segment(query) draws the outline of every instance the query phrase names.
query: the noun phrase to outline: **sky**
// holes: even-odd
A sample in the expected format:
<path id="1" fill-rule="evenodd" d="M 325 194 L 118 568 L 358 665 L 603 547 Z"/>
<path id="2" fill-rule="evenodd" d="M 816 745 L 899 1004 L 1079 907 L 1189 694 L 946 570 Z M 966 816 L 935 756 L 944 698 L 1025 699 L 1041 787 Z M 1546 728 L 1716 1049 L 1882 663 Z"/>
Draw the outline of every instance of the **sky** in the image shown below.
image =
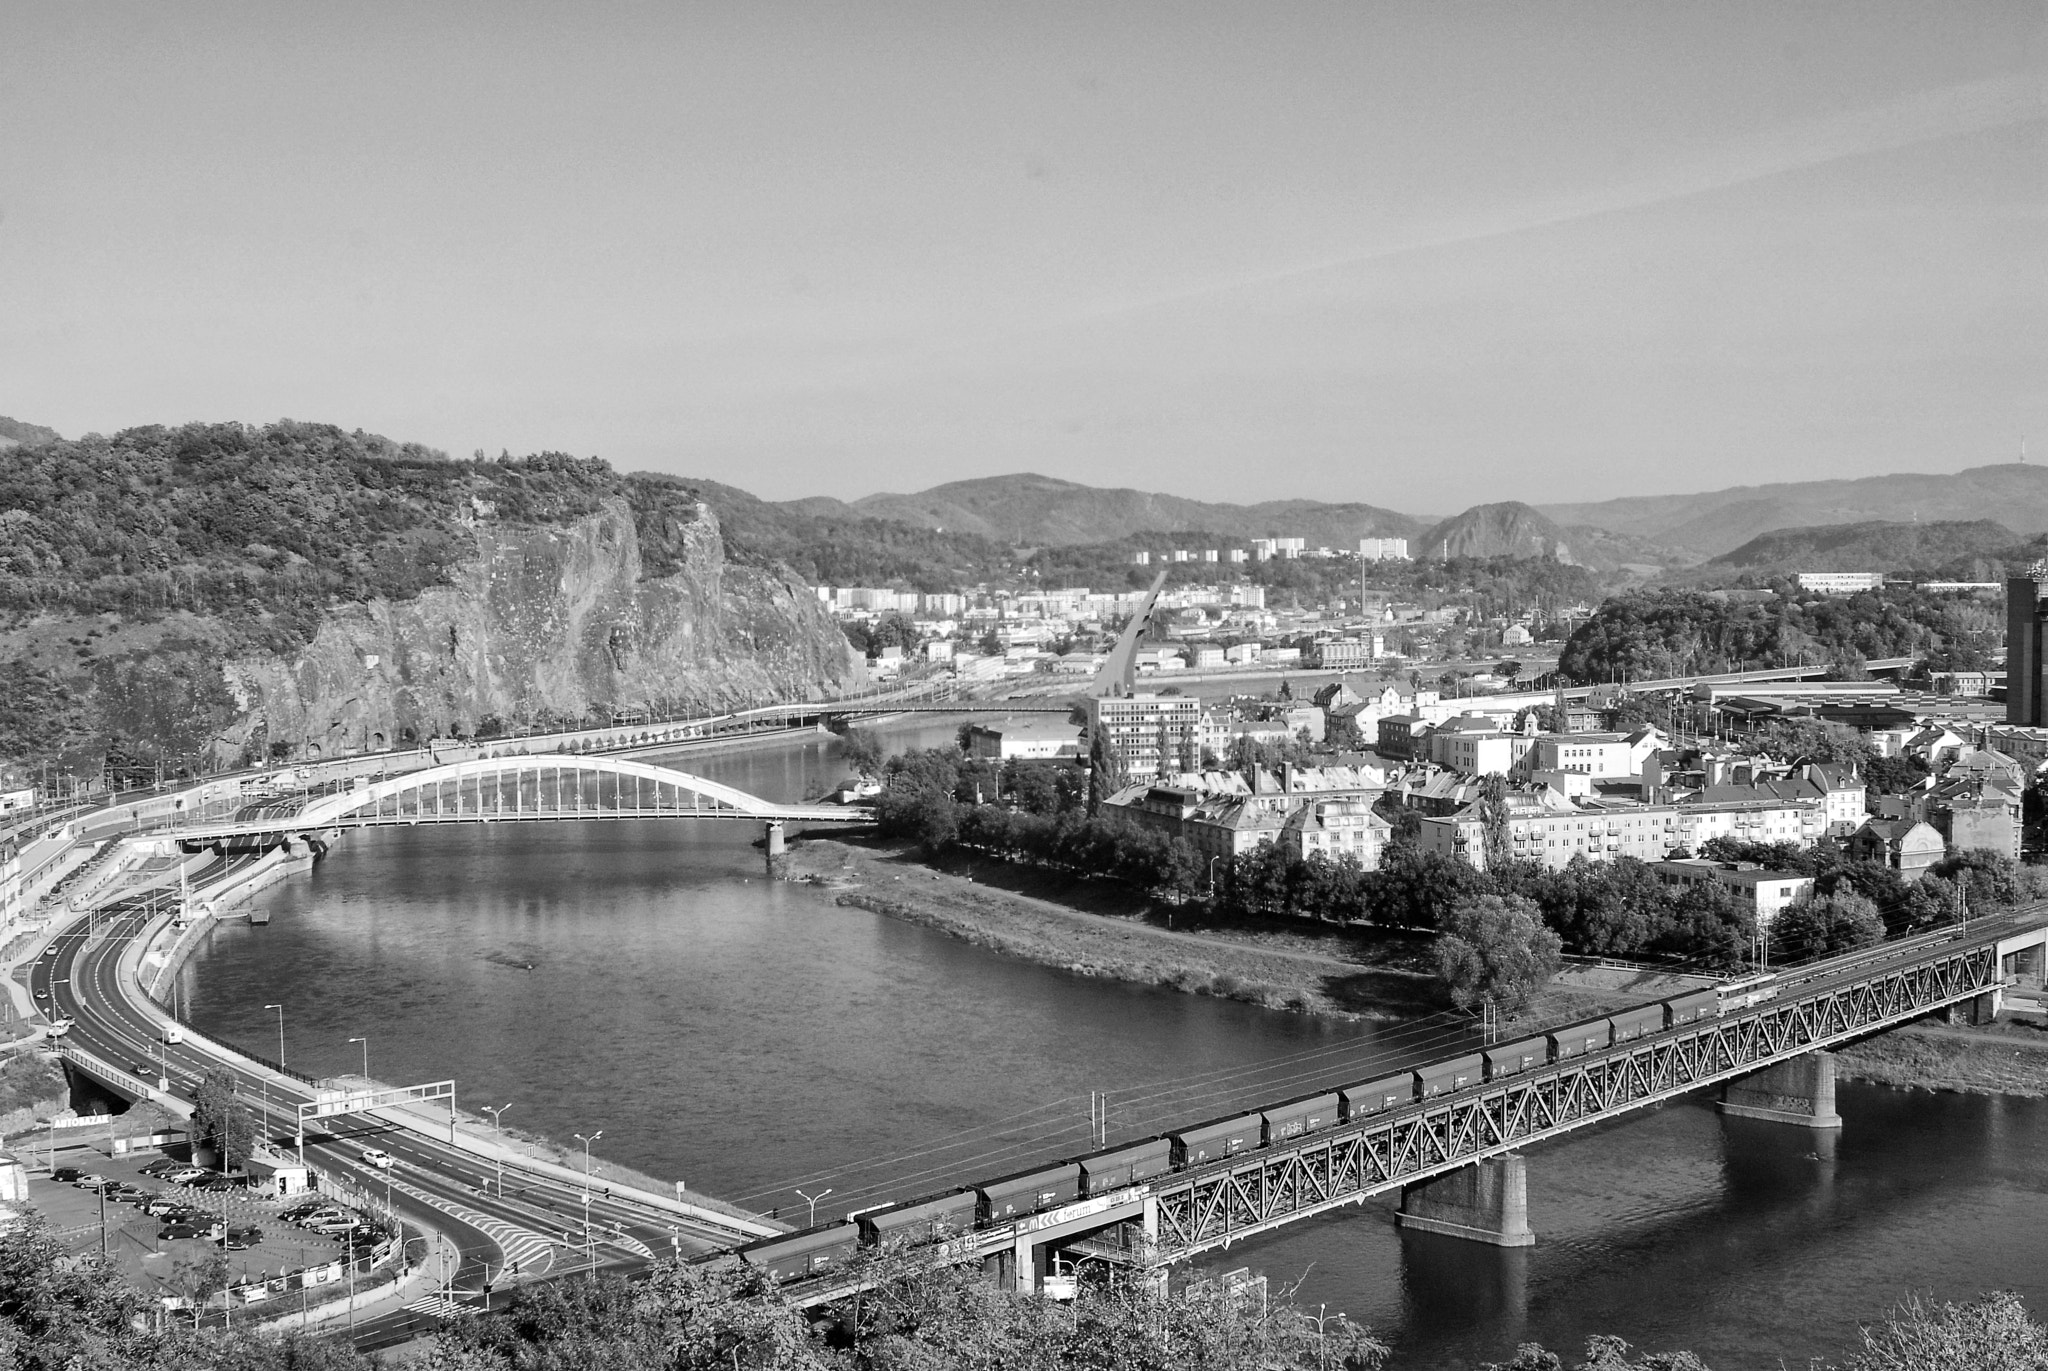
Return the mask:
<path id="1" fill-rule="evenodd" d="M 2035 0 L 1520 3 L 860 3 L 166 3 L 66 3 L 14 7 L 0 24 L 0 413 L 77 433 L 192 420 L 320 420 L 467 453 L 553 449 L 731 483 L 771 498 L 900 491 L 1015 470 L 1219 500 L 1330 498 L 1440 515 L 1489 500 L 1574 501 L 1823 477 L 1956 469 L 2048 453 L 2048 11 Z"/>

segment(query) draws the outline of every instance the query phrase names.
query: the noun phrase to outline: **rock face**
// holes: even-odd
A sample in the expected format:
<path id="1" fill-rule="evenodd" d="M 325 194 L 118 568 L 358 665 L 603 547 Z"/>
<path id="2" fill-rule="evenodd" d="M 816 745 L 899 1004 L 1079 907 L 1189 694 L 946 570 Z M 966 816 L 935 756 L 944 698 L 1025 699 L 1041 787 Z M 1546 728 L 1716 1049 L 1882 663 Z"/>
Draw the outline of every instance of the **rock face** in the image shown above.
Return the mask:
<path id="1" fill-rule="evenodd" d="M 578 719 L 594 707 L 652 704 L 700 712 L 833 693 L 857 679 L 862 664 L 806 586 L 758 569 L 726 564 L 716 518 L 706 506 L 683 532 L 683 555 L 674 574 L 645 580 L 633 514 L 624 500 L 612 500 L 597 513 L 559 528 L 481 525 L 477 558 L 461 567 L 452 586 L 429 589 L 413 600 L 348 605 L 329 613 L 310 644 L 287 661 L 273 656 L 233 658 L 222 666 L 239 715 L 224 741 L 240 752 L 285 742 L 296 756 L 375 749 L 419 738 L 542 719 Z"/>
<path id="2" fill-rule="evenodd" d="M 221 765 L 379 749 L 418 739 L 604 716 L 608 707 L 654 706 L 690 713 L 834 694 L 863 680 L 864 666 L 808 587 L 789 575 L 726 562 L 717 517 L 701 504 L 662 525 L 664 575 L 647 576 L 633 510 L 622 497 L 583 517 L 550 524 L 475 521 L 475 552 L 455 566 L 450 582 L 401 601 L 381 598 L 329 606 L 305 645 L 287 652 L 249 650 L 213 616 L 180 612 L 141 622 L 112 616 L 44 615 L 0 632 L 0 661 L 12 662 L 0 725 L 15 715 L 0 764 L 41 759 L 90 773 L 111 750 L 188 766 L 202 755 Z"/>

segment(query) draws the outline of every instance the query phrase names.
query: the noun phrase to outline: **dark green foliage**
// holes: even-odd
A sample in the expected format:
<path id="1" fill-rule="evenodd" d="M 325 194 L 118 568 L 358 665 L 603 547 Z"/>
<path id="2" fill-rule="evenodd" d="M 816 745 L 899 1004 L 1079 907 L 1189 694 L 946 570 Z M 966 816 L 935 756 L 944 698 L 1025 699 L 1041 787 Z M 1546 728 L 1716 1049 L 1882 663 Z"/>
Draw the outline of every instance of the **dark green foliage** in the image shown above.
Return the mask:
<path id="1" fill-rule="evenodd" d="M 581 516 L 630 489 L 603 462 L 555 453 L 498 461 L 454 462 L 430 450 L 336 427 L 285 421 L 259 428 L 229 423 L 150 427 L 21 449 L 0 470 L 0 505 L 7 535 L 0 539 L 0 606 L 36 610 L 156 612 L 183 609 L 230 616 L 254 639 L 286 647 L 309 638 L 325 605 L 338 600 L 407 599 L 445 580 L 475 545 L 465 521 L 487 518 L 516 523 L 556 523 Z M 643 516 L 656 524 L 677 514 L 666 505 Z"/>
<path id="2" fill-rule="evenodd" d="M 850 643 L 866 657 L 877 658 L 883 648 L 893 646 L 903 648 L 906 657 L 922 644 L 922 635 L 911 619 L 900 613 L 889 613 L 869 622 L 845 621 L 841 626 Z"/>
<path id="3" fill-rule="evenodd" d="M 1798 902 L 1780 911 L 1770 926 L 1771 955 L 1776 962 L 1796 963 L 1853 951 L 1885 941 L 1886 925 L 1875 902 L 1849 888 L 1837 888 L 1834 893 Z"/>
<path id="4" fill-rule="evenodd" d="M 192 1129 L 194 1140 L 200 1145 L 220 1152 L 222 1171 L 238 1171 L 247 1160 L 254 1146 L 256 1133 L 255 1121 L 249 1109 L 238 1097 L 234 1077 L 226 1071 L 215 1069 L 205 1073 L 194 1095 Z"/>
<path id="5" fill-rule="evenodd" d="M 1450 911 L 1436 949 L 1438 975 L 1454 1004 L 1466 1009 L 1488 1002 L 1504 1014 L 1519 1010 L 1560 969 L 1562 945 L 1558 935 L 1545 926 L 1542 913 L 1533 902 L 1522 896 L 1483 895 L 1461 902 Z"/>
<path id="6" fill-rule="evenodd" d="M 1868 789 L 1880 794 L 1903 794 L 1918 788 L 1931 774 L 1927 763 L 1917 756 L 1901 755 L 1894 757 L 1870 757 L 1863 763 L 1862 772 Z"/>
<path id="7" fill-rule="evenodd" d="M 1925 655 L 1938 647 L 1962 665 L 1983 666 L 2002 638 L 1999 609 L 1981 601 L 1899 588 L 1848 596 L 1802 595 L 1785 585 L 1779 594 L 1762 603 L 1693 590 L 1665 589 L 1634 591 L 1609 599 L 1573 633 L 1560 658 L 1559 671 L 1578 681 L 1639 680 L 1752 668 L 1833 664 L 1847 677 L 1858 673 L 1867 659 Z"/>

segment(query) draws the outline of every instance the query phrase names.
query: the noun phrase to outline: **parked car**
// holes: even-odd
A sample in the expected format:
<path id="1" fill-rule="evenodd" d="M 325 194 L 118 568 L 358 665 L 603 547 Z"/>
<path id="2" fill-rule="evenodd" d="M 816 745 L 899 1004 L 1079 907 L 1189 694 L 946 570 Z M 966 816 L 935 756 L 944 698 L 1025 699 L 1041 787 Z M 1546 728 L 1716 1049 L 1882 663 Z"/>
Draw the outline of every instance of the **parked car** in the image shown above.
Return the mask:
<path id="1" fill-rule="evenodd" d="M 170 1184 L 188 1185 L 195 1181 L 203 1179 L 212 1174 L 203 1168 L 185 1164 L 161 1177 Z"/>
<path id="2" fill-rule="evenodd" d="M 219 1223 L 203 1225 L 193 1222 L 173 1222 L 161 1226 L 158 1234 L 159 1240 L 170 1240 L 200 1238 L 214 1238 L 220 1233 Z"/>
<path id="3" fill-rule="evenodd" d="M 56 1167 L 51 1174 L 51 1179 L 56 1182 L 63 1183 L 73 1183 L 80 1179 L 85 1173 L 80 1168 L 71 1166 Z"/>
<path id="4" fill-rule="evenodd" d="M 259 1226 L 249 1225 L 240 1227 L 231 1227 L 225 1232 L 224 1244 L 228 1249 L 240 1250 L 255 1246 L 263 1240 L 263 1231 Z"/>
<path id="5" fill-rule="evenodd" d="M 193 1212 L 191 1207 L 179 1201 L 162 1196 L 156 1196 L 143 1202 L 138 1207 L 144 1214 L 154 1217 L 164 1217 L 183 1212 Z"/>
<path id="6" fill-rule="evenodd" d="M 302 1225 L 310 1231 L 329 1236 L 335 1236 L 349 1231 L 360 1226 L 361 1220 L 352 1215 L 323 1219 Z"/>
<path id="7" fill-rule="evenodd" d="M 79 1188 L 89 1190 L 98 1190 L 112 1183 L 110 1178 L 94 1173 L 86 1173 L 76 1178 L 72 1183 Z"/>

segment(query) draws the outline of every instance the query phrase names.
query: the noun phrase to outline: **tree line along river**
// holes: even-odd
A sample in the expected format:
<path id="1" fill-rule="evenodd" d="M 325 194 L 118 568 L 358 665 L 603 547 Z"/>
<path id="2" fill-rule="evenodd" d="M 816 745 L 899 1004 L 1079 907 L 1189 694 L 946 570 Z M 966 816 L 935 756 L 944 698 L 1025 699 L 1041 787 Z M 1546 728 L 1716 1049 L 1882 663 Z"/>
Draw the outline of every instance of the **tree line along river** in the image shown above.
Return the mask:
<path id="1" fill-rule="evenodd" d="M 394 1083 L 454 1078 L 468 1108 L 511 1102 L 505 1121 L 557 1139 L 604 1130 L 597 1153 L 652 1175 L 800 1220 L 821 1190 L 820 1216 L 1086 1150 L 1090 1091 L 1110 1091 L 1112 1140 L 1156 1117 L 1202 1118 L 1235 1103 L 1299 1092 L 1387 1049 L 1392 1030 L 1086 978 L 1015 960 L 833 901 L 823 890 L 766 881 L 752 824 L 590 821 L 379 829 L 353 834 L 313 871 L 267 892 L 268 926 L 222 923 L 182 976 L 199 1027 L 258 1048 L 276 1034 L 266 1003 L 284 1003 L 291 1064 L 322 1075 L 360 1069 L 355 1036 L 369 1034 L 372 1073 Z M 1673 1105 L 1535 1149 L 1528 1160 L 1533 1249 L 1505 1251 L 1393 1227 L 1391 1202 L 1348 1208 L 1204 1258 L 1205 1268 L 1251 1267 L 1308 1301 L 1363 1319 L 1396 1345 L 1398 1367 L 1447 1368 L 1508 1357 L 1521 1340 L 1574 1350 L 1588 1333 L 1614 1332 L 1643 1347 L 1692 1349 L 1721 1371 L 1846 1353 L 1857 1328 L 1912 1291 L 1952 1298 L 2011 1287 L 2048 1313 L 2048 1101 L 1902 1091 L 1848 1083 L 1839 1090 L 1840 1137 L 1719 1116 L 1704 1101 Z M 845 774 L 829 739 L 691 758 L 679 765 L 771 799 L 802 799 Z M 949 740 L 952 723 L 915 723 L 886 730 L 891 748 Z"/>

